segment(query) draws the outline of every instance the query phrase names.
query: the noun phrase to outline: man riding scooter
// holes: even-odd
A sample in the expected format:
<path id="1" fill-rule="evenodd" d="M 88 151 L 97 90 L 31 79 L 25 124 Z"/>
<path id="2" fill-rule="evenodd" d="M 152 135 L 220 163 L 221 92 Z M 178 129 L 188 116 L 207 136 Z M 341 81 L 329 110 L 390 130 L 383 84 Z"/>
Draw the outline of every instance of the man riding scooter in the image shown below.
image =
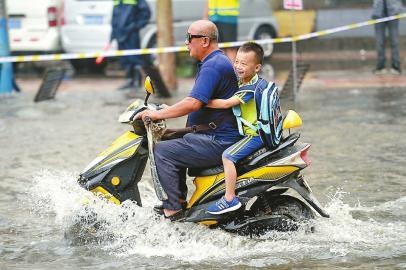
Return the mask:
<path id="1" fill-rule="evenodd" d="M 185 198 L 186 190 L 180 190 L 186 188 L 186 167 L 208 167 L 221 164 L 221 156 L 223 151 L 240 139 L 235 118 L 231 109 L 213 109 L 204 107 L 211 99 L 226 99 L 231 97 L 238 88 L 237 78 L 230 60 L 225 56 L 218 46 L 218 30 L 212 22 L 205 20 L 194 21 L 189 27 L 185 43 L 188 48 L 190 56 L 199 61 L 195 84 L 187 97 L 173 105 L 157 111 L 147 110 L 141 112 L 136 115 L 135 119 L 144 119 L 148 117 L 152 120 L 168 119 L 188 115 L 186 127 L 192 127 L 194 132 L 189 133 L 180 138 L 160 142 L 155 147 L 155 160 L 158 165 L 157 170 L 160 181 L 168 197 L 163 203 L 163 215 L 173 221 L 183 217 L 182 202 Z"/>

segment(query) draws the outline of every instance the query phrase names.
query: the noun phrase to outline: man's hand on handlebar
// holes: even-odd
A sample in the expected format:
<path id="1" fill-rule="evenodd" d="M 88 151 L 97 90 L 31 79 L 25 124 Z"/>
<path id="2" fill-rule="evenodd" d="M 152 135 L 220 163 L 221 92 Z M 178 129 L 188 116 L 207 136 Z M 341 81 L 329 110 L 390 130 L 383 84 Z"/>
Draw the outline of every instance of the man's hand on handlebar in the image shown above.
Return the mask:
<path id="1" fill-rule="evenodd" d="M 158 115 L 158 111 L 150 110 L 144 110 L 144 111 L 137 113 L 135 117 L 134 116 L 134 120 L 141 119 L 144 121 L 145 121 L 146 116 L 152 120 L 159 120 Z"/>

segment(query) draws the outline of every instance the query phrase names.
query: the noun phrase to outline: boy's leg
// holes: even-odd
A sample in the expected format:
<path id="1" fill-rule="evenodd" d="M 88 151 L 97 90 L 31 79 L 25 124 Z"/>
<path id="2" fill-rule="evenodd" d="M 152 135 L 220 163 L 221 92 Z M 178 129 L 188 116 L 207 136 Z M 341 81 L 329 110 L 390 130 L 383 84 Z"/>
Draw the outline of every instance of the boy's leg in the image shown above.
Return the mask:
<path id="1" fill-rule="evenodd" d="M 243 138 L 243 139 L 226 149 L 223 154 L 223 162 L 225 177 L 225 183 L 226 191 L 224 196 L 219 200 L 215 203 L 211 205 L 207 208 L 207 211 L 212 214 L 221 214 L 239 209 L 242 205 L 238 198 L 235 196 L 237 174 L 235 164 L 237 162 L 263 146 L 263 143 L 259 136 L 247 136 Z"/>
<path id="2" fill-rule="evenodd" d="M 227 201 L 232 201 L 232 199 L 236 196 L 235 191 L 236 182 L 237 174 L 234 162 L 230 160 L 225 157 L 223 157 L 223 163 L 225 176 L 225 180 L 226 188 L 225 197 Z"/>
<path id="3" fill-rule="evenodd" d="M 263 146 L 263 143 L 259 136 L 246 136 L 241 140 L 236 143 L 225 150 L 223 154 L 223 161 L 225 177 L 226 185 L 226 198 L 229 202 L 230 195 L 234 195 L 231 198 L 235 197 L 235 188 L 237 176 L 235 165 L 237 162 L 246 157 L 253 152 L 257 150 Z"/>

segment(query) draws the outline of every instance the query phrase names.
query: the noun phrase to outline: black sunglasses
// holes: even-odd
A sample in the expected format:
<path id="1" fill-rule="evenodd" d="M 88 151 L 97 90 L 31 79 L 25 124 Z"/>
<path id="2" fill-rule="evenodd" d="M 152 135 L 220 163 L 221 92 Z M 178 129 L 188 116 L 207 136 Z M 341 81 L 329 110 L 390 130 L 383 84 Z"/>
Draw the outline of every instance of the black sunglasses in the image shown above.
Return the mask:
<path id="1" fill-rule="evenodd" d="M 189 44 L 193 38 L 198 38 L 207 37 L 208 39 L 208 36 L 202 35 L 195 35 L 188 33 L 186 35 L 186 39 L 188 42 Z"/>

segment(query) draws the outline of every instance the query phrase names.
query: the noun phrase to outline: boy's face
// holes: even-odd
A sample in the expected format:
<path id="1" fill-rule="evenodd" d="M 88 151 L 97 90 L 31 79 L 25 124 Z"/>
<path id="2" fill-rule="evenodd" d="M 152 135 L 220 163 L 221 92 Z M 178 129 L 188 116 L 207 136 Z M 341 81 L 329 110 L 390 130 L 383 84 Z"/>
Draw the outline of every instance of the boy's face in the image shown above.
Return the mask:
<path id="1" fill-rule="evenodd" d="M 260 70 L 262 64 L 258 64 L 256 61 L 255 53 L 252 51 L 246 52 L 238 51 L 234 62 L 234 68 L 241 82 L 248 83 L 256 73 Z"/>

